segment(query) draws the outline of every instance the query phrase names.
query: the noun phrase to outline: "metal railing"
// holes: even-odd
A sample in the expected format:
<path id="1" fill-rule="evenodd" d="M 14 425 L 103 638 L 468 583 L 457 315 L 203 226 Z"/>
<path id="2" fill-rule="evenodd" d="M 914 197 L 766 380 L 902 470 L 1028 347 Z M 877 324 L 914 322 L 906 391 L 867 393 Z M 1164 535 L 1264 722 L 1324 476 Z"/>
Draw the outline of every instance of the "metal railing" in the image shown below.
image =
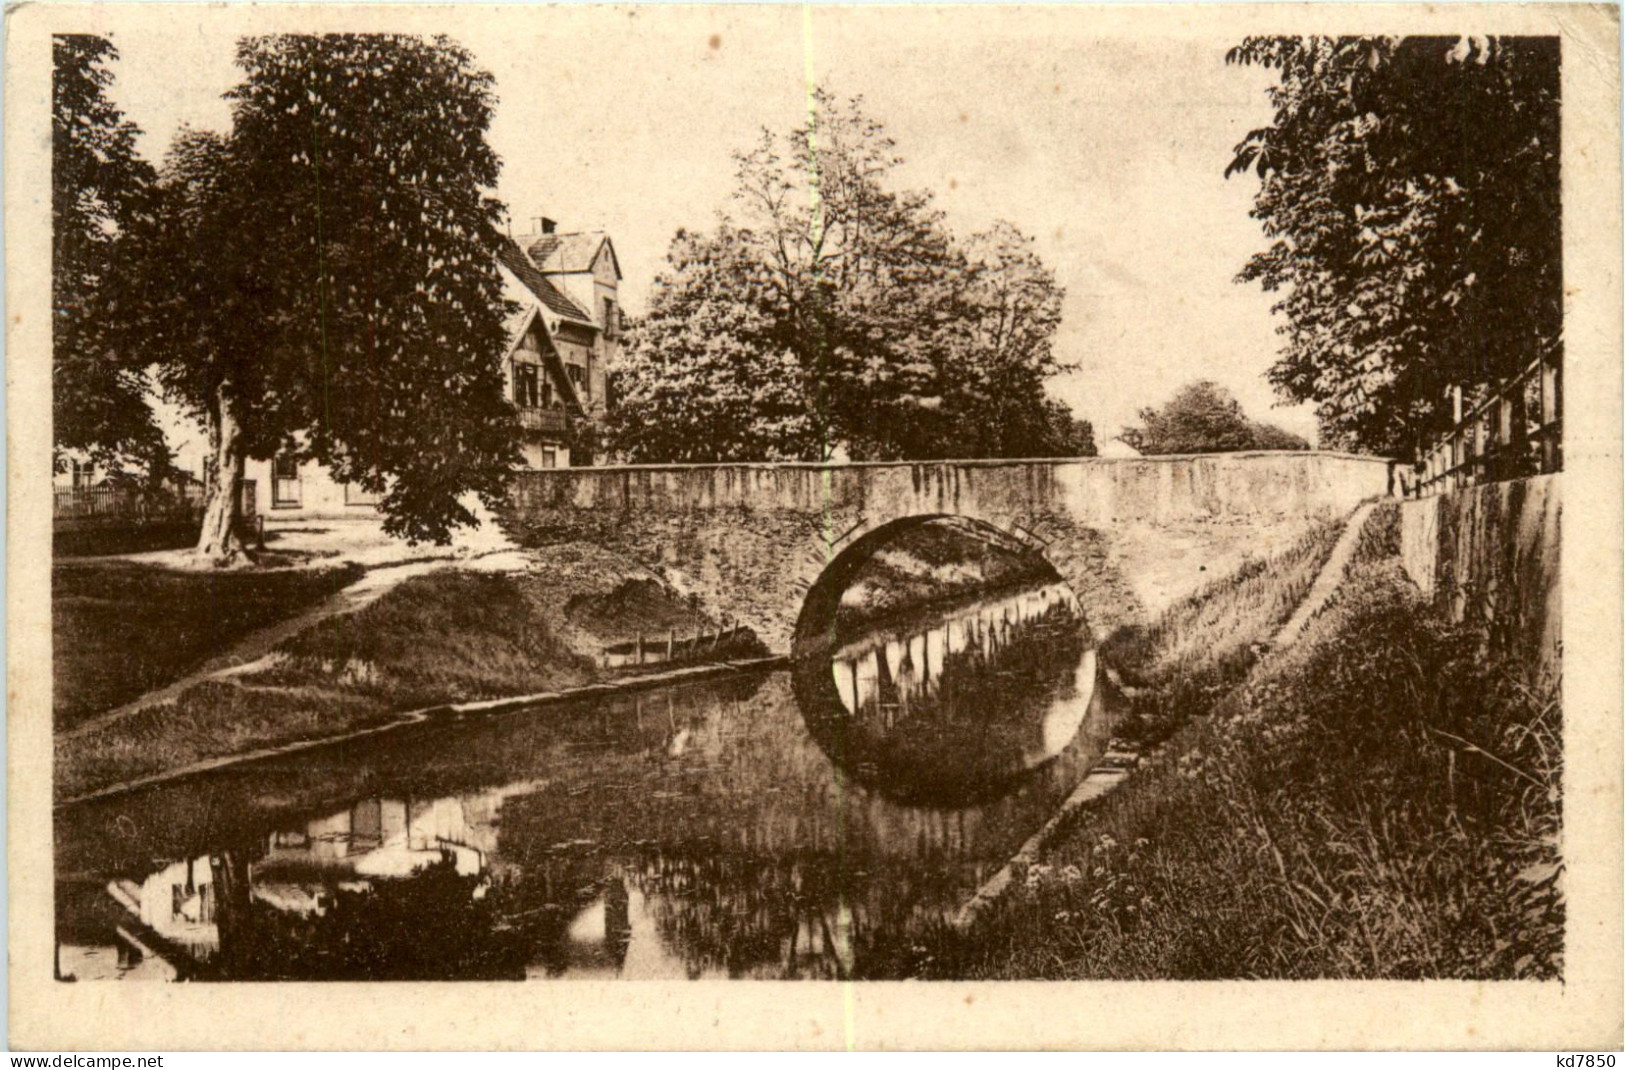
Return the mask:
<path id="1" fill-rule="evenodd" d="M 1404 492 L 1411 497 L 1425 497 L 1486 483 L 1561 471 L 1563 466 L 1562 427 L 1562 368 L 1560 348 L 1553 347 L 1467 412 L 1461 412 L 1459 387 L 1456 396 L 1456 417 L 1453 428 L 1422 450 Z"/>

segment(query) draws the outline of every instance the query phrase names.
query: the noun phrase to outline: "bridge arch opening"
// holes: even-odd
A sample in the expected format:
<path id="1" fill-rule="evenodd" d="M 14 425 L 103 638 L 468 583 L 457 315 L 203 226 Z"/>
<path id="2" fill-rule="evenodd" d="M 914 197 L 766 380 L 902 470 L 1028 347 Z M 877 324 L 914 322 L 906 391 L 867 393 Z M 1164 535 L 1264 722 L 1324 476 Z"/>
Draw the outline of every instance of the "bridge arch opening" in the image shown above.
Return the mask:
<path id="1" fill-rule="evenodd" d="M 1081 607 L 1062 575 L 1036 545 L 985 521 L 949 514 L 923 514 L 892 521 L 867 532 L 837 554 L 807 591 L 792 640 L 793 684 L 809 733 L 847 776 L 892 798 L 912 804 L 962 806 L 996 797 L 1073 745 L 1096 703 L 1094 650 Z"/>
<path id="2" fill-rule="evenodd" d="M 859 536 L 837 553 L 807 590 L 793 631 L 791 653 L 793 658 L 829 650 L 838 641 L 841 603 L 876 556 L 914 533 L 929 527 L 951 528 L 1030 561 L 1033 577 L 1060 584 L 1064 578 L 1037 546 L 986 520 L 949 513 L 930 513 L 910 516 L 883 523 Z"/>

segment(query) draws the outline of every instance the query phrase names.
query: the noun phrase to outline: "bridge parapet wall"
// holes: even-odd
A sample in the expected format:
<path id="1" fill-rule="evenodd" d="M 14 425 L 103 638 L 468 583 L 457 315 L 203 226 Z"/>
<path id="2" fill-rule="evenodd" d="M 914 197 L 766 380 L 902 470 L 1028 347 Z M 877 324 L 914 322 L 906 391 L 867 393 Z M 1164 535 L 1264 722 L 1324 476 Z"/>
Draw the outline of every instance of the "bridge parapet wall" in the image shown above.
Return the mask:
<path id="1" fill-rule="evenodd" d="M 1130 578 L 1113 562 L 1113 542 L 1130 527 L 1153 533 L 1212 522 L 1218 529 L 1295 532 L 1316 518 L 1347 515 L 1360 500 L 1387 493 L 1389 465 L 1384 461 L 1338 454 L 1298 452 L 1133 459 L 962 461 L 826 465 L 768 464 L 603 467 L 517 473 L 508 528 L 522 544 L 538 547 L 580 541 L 591 542 L 651 569 L 680 593 L 694 596 L 718 615 L 746 622 L 775 650 L 785 650 L 804 595 L 837 553 L 867 531 L 910 517 L 943 514 L 972 518 L 1042 541 L 1045 554 L 1087 606 L 1092 625 L 1105 630 L 1143 615 Z"/>
<path id="2" fill-rule="evenodd" d="M 933 512 L 985 517 L 1056 511 L 1088 524 L 1262 515 L 1302 516 L 1345 513 L 1361 500 L 1390 492 L 1390 461 L 1326 452 L 1270 452 L 1117 459 L 892 462 L 849 464 L 739 464 L 676 466 L 629 466 L 528 471 L 515 476 L 515 509 L 524 518 L 564 508 L 619 512 L 677 512 L 722 508 L 864 515 L 870 523 Z"/>

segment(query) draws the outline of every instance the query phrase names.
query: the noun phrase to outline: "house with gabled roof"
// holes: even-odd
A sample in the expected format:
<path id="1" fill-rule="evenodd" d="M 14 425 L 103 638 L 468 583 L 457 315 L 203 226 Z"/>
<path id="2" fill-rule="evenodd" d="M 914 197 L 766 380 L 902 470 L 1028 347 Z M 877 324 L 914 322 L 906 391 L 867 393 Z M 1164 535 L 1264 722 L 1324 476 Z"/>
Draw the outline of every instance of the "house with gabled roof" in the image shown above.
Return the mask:
<path id="1" fill-rule="evenodd" d="M 618 294 L 621 272 L 611 240 L 604 232 L 559 233 L 552 219 L 536 218 L 529 235 L 499 238 L 495 252 L 507 299 L 518 308 L 507 320 L 507 337 L 500 360 L 506 394 L 520 427 L 522 464 L 529 468 L 549 468 L 594 463 L 575 448 L 583 423 L 601 424 L 608 412 L 608 373 L 618 356 L 622 324 Z M 375 506 L 380 496 L 334 479 L 319 464 L 302 463 L 290 456 L 246 463 L 245 478 L 252 481 L 258 513 L 268 518 L 352 515 Z"/>
<path id="2" fill-rule="evenodd" d="M 611 239 L 602 231 L 559 233 L 553 221 L 542 216 L 533 221 L 533 233 L 514 239 L 529 265 L 572 307 L 573 315 L 567 314 L 551 295 L 543 297 L 543 305 L 559 314 L 561 326 L 555 337 L 566 367 L 578 366 L 585 388 L 582 392 L 590 412 L 602 414 L 606 404 L 604 385 L 608 368 L 617 357 L 622 325 L 618 291 L 622 273 Z M 593 332 L 590 338 L 582 331 L 583 326 Z"/>

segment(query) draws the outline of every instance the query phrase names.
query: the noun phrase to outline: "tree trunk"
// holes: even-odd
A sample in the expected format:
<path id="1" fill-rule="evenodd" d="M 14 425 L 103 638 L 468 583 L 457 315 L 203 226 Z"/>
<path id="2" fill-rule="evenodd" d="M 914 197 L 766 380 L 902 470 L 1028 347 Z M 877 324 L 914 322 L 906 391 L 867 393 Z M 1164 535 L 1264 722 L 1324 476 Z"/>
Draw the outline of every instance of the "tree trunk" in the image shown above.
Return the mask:
<path id="1" fill-rule="evenodd" d="M 241 560 L 247 553 L 237 533 L 240 491 L 245 461 L 241 446 L 241 430 L 235 411 L 229 383 L 222 383 L 216 390 L 208 412 L 210 444 L 213 450 L 213 475 L 206 482 L 202 529 L 195 553 L 198 558 L 217 566 L 229 565 Z"/>
<path id="2" fill-rule="evenodd" d="M 250 976 L 257 949 L 252 914 L 249 870 L 244 851 L 240 849 L 227 849 L 210 855 L 210 862 L 214 901 L 214 915 L 219 941 L 218 961 L 214 965 L 224 979 L 237 979 Z"/>

